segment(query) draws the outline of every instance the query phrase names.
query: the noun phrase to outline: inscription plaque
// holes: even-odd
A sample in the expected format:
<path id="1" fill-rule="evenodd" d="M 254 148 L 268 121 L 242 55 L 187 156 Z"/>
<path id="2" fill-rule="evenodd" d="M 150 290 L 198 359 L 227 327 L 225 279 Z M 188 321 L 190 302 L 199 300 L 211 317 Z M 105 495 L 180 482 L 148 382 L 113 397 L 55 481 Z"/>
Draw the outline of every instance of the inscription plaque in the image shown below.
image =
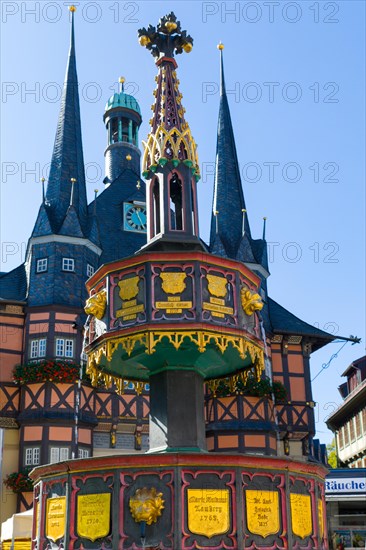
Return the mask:
<path id="1" fill-rule="evenodd" d="M 324 536 L 324 520 L 323 507 L 323 503 L 321 499 L 318 499 L 318 515 L 319 529 L 319 533 L 321 540 Z"/>
<path id="2" fill-rule="evenodd" d="M 280 528 L 279 505 L 279 496 L 277 491 L 268 491 L 246 490 L 246 509 L 248 530 L 252 533 L 261 535 L 263 537 L 267 537 L 268 535 L 277 533 Z"/>
<path id="3" fill-rule="evenodd" d="M 58 497 L 56 498 L 51 498 L 47 499 L 46 504 L 46 537 L 51 540 L 55 542 L 64 536 L 65 532 L 66 503 L 66 497 Z M 37 515 L 38 513 L 38 507 L 37 505 Z M 37 516 L 37 524 L 38 522 L 38 514 Z"/>
<path id="4" fill-rule="evenodd" d="M 108 535 L 110 530 L 110 513 L 111 493 L 103 493 L 101 494 L 78 495 L 77 500 L 77 531 L 79 536 L 86 538 L 94 542 L 96 539 L 104 537 Z"/>
<path id="5" fill-rule="evenodd" d="M 291 520 L 292 524 L 292 532 L 302 538 L 304 538 L 312 534 L 312 526 L 311 503 L 311 499 L 310 495 L 305 495 L 294 493 L 293 492 L 290 496 Z"/>
<path id="6" fill-rule="evenodd" d="M 187 489 L 188 528 L 191 533 L 202 535 L 211 538 L 216 535 L 223 534 L 229 530 L 230 522 L 229 489 L 214 490 L 210 489 Z"/>

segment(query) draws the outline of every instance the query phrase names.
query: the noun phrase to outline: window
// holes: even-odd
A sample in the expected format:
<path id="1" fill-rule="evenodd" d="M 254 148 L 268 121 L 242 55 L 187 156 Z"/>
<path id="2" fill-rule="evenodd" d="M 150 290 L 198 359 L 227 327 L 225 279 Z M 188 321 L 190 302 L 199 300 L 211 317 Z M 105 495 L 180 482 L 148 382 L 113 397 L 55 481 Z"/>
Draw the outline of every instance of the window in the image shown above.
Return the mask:
<path id="1" fill-rule="evenodd" d="M 59 357 L 73 358 L 74 356 L 74 341 L 71 339 L 56 338 L 56 356 Z"/>
<path id="2" fill-rule="evenodd" d="M 30 448 L 26 448 L 25 451 L 25 466 L 35 466 L 40 464 L 40 448 L 38 447 L 34 447 Z"/>
<path id="3" fill-rule="evenodd" d="M 343 429 L 341 428 L 338 433 L 338 444 L 340 449 L 342 449 L 344 446 L 344 440 L 343 433 Z"/>
<path id="4" fill-rule="evenodd" d="M 65 340 L 65 357 L 72 358 L 73 356 L 73 340 Z"/>
<path id="5" fill-rule="evenodd" d="M 358 438 L 360 438 L 362 436 L 361 423 L 361 412 L 360 412 L 356 414 L 355 418 L 356 436 Z"/>
<path id="6" fill-rule="evenodd" d="M 33 359 L 46 356 L 46 338 L 40 338 L 42 339 L 31 340 L 30 343 L 30 358 Z"/>
<path id="7" fill-rule="evenodd" d="M 95 271 L 94 267 L 90 264 L 87 264 L 87 271 L 86 269 L 87 276 L 88 278 L 92 276 L 93 275 Z"/>
<path id="8" fill-rule="evenodd" d="M 354 419 L 352 417 L 351 420 L 349 422 L 350 432 L 350 436 L 351 442 L 355 441 L 356 438 L 355 433 Z"/>
<path id="9" fill-rule="evenodd" d="M 88 458 L 90 455 L 90 451 L 87 449 L 83 448 L 79 448 L 78 451 L 78 458 Z"/>
<path id="10" fill-rule="evenodd" d="M 56 341 L 56 356 L 61 357 L 65 356 L 64 355 L 64 339 L 61 339 L 57 338 Z"/>
<path id="11" fill-rule="evenodd" d="M 42 259 L 38 259 L 36 263 L 36 272 L 38 273 L 45 272 L 47 271 L 48 263 L 48 259 L 46 258 L 40 258 Z"/>
<path id="12" fill-rule="evenodd" d="M 69 447 L 51 447 L 50 450 L 50 463 L 54 463 L 66 460 L 69 458 Z"/>
<path id="13" fill-rule="evenodd" d="M 73 258 L 64 258 L 66 257 L 62 258 L 62 269 L 63 271 L 74 272 L 75 270 L 75 262 Z"/>
<path id="14" fill-rule="evenodd" d="M 348 423 L 346 423 L 342 429 L 343 429 L 344 433 L 344 440 L 345 446 L 349 445 L 349 438 L 348 427 Z"/>

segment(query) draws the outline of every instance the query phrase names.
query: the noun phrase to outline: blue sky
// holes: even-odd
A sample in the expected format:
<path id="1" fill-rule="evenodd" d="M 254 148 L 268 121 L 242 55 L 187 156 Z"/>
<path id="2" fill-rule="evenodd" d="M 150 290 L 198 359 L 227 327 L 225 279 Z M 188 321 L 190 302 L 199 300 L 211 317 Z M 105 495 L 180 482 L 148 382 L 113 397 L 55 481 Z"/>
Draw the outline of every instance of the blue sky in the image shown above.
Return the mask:
<path id="1" fill-rule="evenodd" d="M 365 3 L 360 1 L 314 2 L 175 2 L 89 2 L 84 0 L 79 3 L 75 18 L 77 63 L 79 79 L 84 152 L 90 201 L 95 188 L 103 189 L 106 135 L 102 119 L 105 103 L 116 87 L 119 75 L 127 77 L 126 90 L 138 98 L 144 119 L 139 138 L 146 138 L 156 71 L 152 56 L 137 42 L 137 29 L 150 23 L 156 25 L 160 17 L 173 10 L 194 40 L 194 50 L 177 58 L 186 117 L 197 143 L 203 178 L 199 184 L 199 204 L 201 235 L 207 242 L 212 197 L 218 105 L 219 55 L 215 45 L 221 40 L 224 44 L 225 75 L 247 208 L 253 236 L 261 236 L 263 216 L 267 216 L 267 238 L 270 250 L 269 294 L 297 316 L 323 329 L 343 336 L 356 335 L 364 337 L 365 244 L 364 240 L 365 122 Z M 3 2 L 1 6 L 2 134 L 1 222 L 2 270 L 7 271 L 22 263 L 27 240 L 35 220 L 41 198 L 40 176 L 45 175 L 51 158 L 69 42 L 69 13 L 64 2 Z M 356 346 L 348 344 L 314 383 L 318 437 L 326 443 L 332 438 L 323 421 L 341 400 L 336 387 L 342 382 L 341 374 L 351 361 L 365 354 L 364 342 Z M 342 344 L 333 343 L 313 355 L 311 364 L 314 377 Z"/>

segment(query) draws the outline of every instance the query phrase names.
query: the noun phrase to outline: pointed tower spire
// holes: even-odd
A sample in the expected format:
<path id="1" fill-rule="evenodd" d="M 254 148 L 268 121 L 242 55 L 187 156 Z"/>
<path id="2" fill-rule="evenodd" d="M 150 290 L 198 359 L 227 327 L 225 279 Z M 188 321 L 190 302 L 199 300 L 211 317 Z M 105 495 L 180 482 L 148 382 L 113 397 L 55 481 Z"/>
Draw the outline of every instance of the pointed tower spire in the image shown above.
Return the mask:
<path id="1" fill-rule="evenodd" d="M 147 197 L 148 231 L 148 246 L 153 241 L 160 247 L 162 242 L 172 242 L 199 248 L 203 246 L 199 238 L 196 182 L 200 178 L 196 144 L 184 116 L 185 110 L 181 104 L 182 96 L 179 90 L 179 81 L 176 73 L 177 63 L 174 56 L 183 52 L 189 53 L 193 46 L 193 39 L 183 30 L 174 13 L 172 12 L 160 19 L 157 29 L 151 25 L 138 31 L 140 44 L 150 50 L 156 61 L 158 72 L 156 79 L 157 86 L 153 93 L 155 101 L 152 106 L 153 116 L 150 121 L 151 129 L 146 142 L 143 160 L 143 175 L 148 181 Z"/>
<path id="2" fill-rule="evenodd" d="M 69 54 L 59 116 L 52 158 L 46 197 L 49 208 L 49 214 L 56 232 L 61 228 L 69 206 L 72 186 L 71 178 L 75 178 L 78 183 L 74 190 L 73 203 L 82 229 L 85 235 L 87 227 L 87 203 L 84 166 L 81 130 L 79 98 L 75 53 L 74 20 L 75 6 L 69 8 L 71 15 L 71 30 Z"/>
<path id="3" fill-rule="evenodd" d="M 215 177 L 210 239 L 211 250 L 215 253 L 215 244 L 218 235 L 228 257 L 236 258 L 243 238 L 247 240 L 245 249 L 250 248 L 251 234 L 241 181 L 234 136 L 229 107 L 227 98 L 224 75 L 223 54 L 224 46 L 221 42 L 218 46 L 220 53 L 220 104 L 218 122 Z M 219 230 L 217 234 L 215 212 L 220 211 Z M 252 258 L 237 258 L 243 261 L 252 261 Z"/>

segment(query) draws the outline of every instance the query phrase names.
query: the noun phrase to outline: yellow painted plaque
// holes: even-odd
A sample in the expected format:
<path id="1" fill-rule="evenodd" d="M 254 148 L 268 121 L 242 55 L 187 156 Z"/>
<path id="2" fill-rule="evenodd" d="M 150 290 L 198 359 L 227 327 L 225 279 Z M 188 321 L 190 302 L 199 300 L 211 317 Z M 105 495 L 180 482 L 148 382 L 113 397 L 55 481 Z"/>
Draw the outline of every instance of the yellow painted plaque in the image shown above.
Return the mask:
<path id="1" fill-rule="evenodd" d="M 51 540 L 55 542 L 64 536 L 65 532 L 66 506 L 66 497 L 59 497 L 55 498 L 48 498 L 46 502 L 46 537 Z"/>
<path id="2" fill-rule="evenodd" d="M 212 489 L 187 489 L 188 520 L 188 528 L 191 533 L 202 535 L 210 538 L 216 535 L 226 533 L 230 527 L 230 520 L 229 489 L 214 490 Z"/>
<path id="3" fill-rule="evenodd" d="M 304 538 L 312 534 L 312 522 L 311 503 L 311 499 L 310 495 L 305 495 L 294 493 L 290 494 L 291 519 L 292 525 L 292 529 L 293 533 L 303 538 Z"/>
<path id="4" fill-rule="evenodd" d="M 277 533 L 280 528 L 279 501 L 279 496 L 277 491 L 246 490 L 246 512 L 248 529 L 251 533 L 260 535 L 263 537 L 267 537 L 268 535 Z"/>
<path id="5" fill-rule="evenodd" d="M 96 539 L 104 537 L 108 535 L 110 531 L 110 517 L 111 493 L 104 493 L 100 494 L 79 495 L 77 499 L 77 531 L 79 536 L 86 538 L 94 542 Z"/>
<path id="6" fill-rule="evenodd" d="M 318 514 L 319 530 L 319 534 L 321 539 L 323 539 L 324 535 L 324 520 L 323 507 L 323 503 L 321 499 L 318 499 Z"/>

